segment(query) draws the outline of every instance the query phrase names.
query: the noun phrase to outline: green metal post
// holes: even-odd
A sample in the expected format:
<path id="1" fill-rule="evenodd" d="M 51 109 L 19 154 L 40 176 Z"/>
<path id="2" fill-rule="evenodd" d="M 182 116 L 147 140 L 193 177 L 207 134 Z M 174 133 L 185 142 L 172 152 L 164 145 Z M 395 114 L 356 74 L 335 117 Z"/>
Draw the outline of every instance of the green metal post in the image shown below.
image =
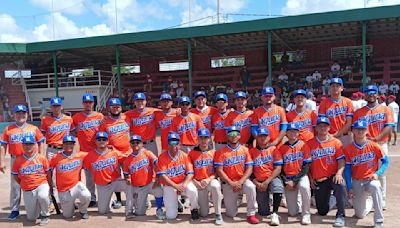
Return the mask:
<path id="1" fill-rule="evenodd" d="M 362 67 L 363 77 L 362 81 L 363 83 L 363 87 L 367 86 L 366 85 L 366 79 L 367 75 L 366 68 L 366 58 L 367 60 L 366 51 L 366 42 L 367 28 L 367 24 L 364 20 L 362 23 Z"/>
<path id="2" fill-rule="evenodd" d="M 58 81 L 57 64 L 57 54 L 55 50 L 53 53 L 52 51 L 53 67 L 54 75 L 54 79 L 55 93 L 58 98 L 59 95 L 59 88 Z"/>
<path id="3" fill-rule="evenodd" d="M 118 88 L 118 92 L 119 98 L 122 98 L 122 87 L 121 74 L 120 57 L 120 53 L 119 46 L 116 46 L 115 49 L 116 53 L 116 57 L 117 73 Z"/>
<path id="4" fill-rule="evenodd" d="M 189 89 L 189 96 L 191 100 L 192 98 L 192 67 L 192 44 L 190 39 L 189 38 L 187 43 L 188 53 L 188 62 L 189 66 L 188 71 Z"/>
<path id="5" fill-rule="evenodd" d="M 272 32 L 270 31 L 268 31 L 268 42 L 267 40 L 268 44 L 267 44 L 268 46 L 268 77 L 269 85 L 272 86 Z"/>

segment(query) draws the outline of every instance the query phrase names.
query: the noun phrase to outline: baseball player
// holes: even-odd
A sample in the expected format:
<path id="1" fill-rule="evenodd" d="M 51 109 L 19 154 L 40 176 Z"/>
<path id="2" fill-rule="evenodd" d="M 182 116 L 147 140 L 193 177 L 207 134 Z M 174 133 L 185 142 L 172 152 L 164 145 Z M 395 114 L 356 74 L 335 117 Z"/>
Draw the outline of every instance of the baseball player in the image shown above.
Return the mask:
<path id="1" fill-rule="evenodd" d="M 10 162 L 10 169 L 11 169 L 17 157 L 21 156 L 23 154 L 22 141 L 25 136 L 33 136 L 38 144 L 38 154 L 44 154 L 44 143 L 45 138 L 39 129 L 35 126 L 31 124 L 27 123 L 27 109 L 25 105 L 16 105 L 14 108 L 14 114 L 15 124 L 10 125 L 5 128 L 1 137 L 0 142 L 0 171 L 5 173 L 6 168 L 5 157 L 8 151 L 11 157 Z M 15 180 L 11 175 L 10 188 L 10 204 L 11 212 L 8 218 L 10 220 L 15 220 L 19 215 L 19 209 L 21 197 L 21 189 L 19 184 Z"/>
<path id="2" fill-rule="evenodd" d="M 198 130 L 204 126 L 199 116 L 195 114 L 190 112 L 190 100 L 187 96 L 183 96 L 178 99 L 179 106 L 181 109 L 181 114 L 173 118 L 170 130 L 179 134 L 180 138 L 180 144 L 181 142 L 180 149 L 186 153 L 190 152 L 194 147 L 198 145 Z"/>
<path id="3" fill-rule="evenodd" d="M 160 178 L 160 182 L 163 186 L 163 197 L 166 210 L 166 219 L 176 219 L 178 212 L 178 195 L 181 194 L 186 196 L 190 199 L 191 220 L 199 220 L 199 207 L 197 199 L 198 195 L 197 189 L 191 180 L 192 180 L 194 174 L 192 165 L 186 153 L 179 149 L 180 137 L 178 133 L 170 132 L 168 136 L 168 151 L 163 153 L 159 156 L 156 171 L 157 176 Z"/>
<path id="4" fill-rule="evenodd" d="M 37 147 L 35 138 L 31 135 L 23 136 L 22 143 L 23 151 L 24 151 L 23 155 L 17 157 L 13 165 L 11 173 L 23 191 L 23 196 L 25 204 L 25 208 L 27 213 L 27 221 L 36 221 L 36 219 L 40 214 L 40 225 L 48 225 L 50 213 L 48 208 L 50 204 L 49 193 L 49 187 L 47 177 L 47 173 L 49 170 L 48 160 L 42 155 L 37 153 Z"/>
<path id="5" fill-rule="evenodd" d="M 285 136 L 287 123 L 285 110 L 281 107 L 274 104 L 275 96 L 274 89 L 271 87 L 263 87 L 261 99 L 263 104 L 264 105 L 254 110 L 254 113 L 251 118 L 251 126 L 252 124 L 251 130 L 254 136 L 257 132 L 257 128 L 268 128 L 270 136 L 270 142 L 271 146 L 276 146 L 280 145 L 282 138 Z"/>
<path id="6" fill-rule="evenodd" d="M 214 154 L 215 150 L 209 148 L 209 143 L 211 139 L 211 135 L 208 128 L 200 128 L 198 132 L 199 140 L 199 146 L 190 151 L 188 155 L 191 162 L 193 166 L 194 172 L 194 176 L 192 182 L 197 187 L 198 195 L 198 202 L 200 209 L 200 216 L 205 217 L 208 215 L 209 211 L 208 198 L 209 192 L 211 192 L 212 200 L 214 206 L 215 212 L 215 225 L 223 225 L 223 219 L 221 213 L 221 205 L 223 196 L 221 190 L 221 186 L 220 182 L 216 178 L 214 168 Z"/>
<path id="7" fill-rule="evenodd" d="M 132 135 L 130 138 L 132 153 L 128 156 L 124 162 L 123 170 L 124 176 L 128 186 L 127 189 L 127 199 L 126 214 L 127 218 L 131 218 L 135 216 L 143 216 L 146 212 L 146 203 L 149 192 L 155 196 L 157 207 L 156 214 L 158 219 L 164 219 L 164 213 L 162 209 L 163 200 L 162 195 L 162 190 L 157 179 L 155 182 L 155 167 L 157 162 L 157 158 L 153 152 L 148 150 L 143 147 L 143 142 L 141 136 L 137 135 Z"/>
<path id="8" fill-rule="evenodd" d="M 269 132 L 267 128 L 258 128 L 256 138 L 258 147 L 250 149 L 250 154 L 254 163 L 252 179 L 256 187 L 257 195 L 256 197 L 258 205 L 258 211 L 259 215 L 264 216 L 270 215 L 270 193 L 273 193 L 273 211 L 271 215 L 271 226 L 278 226 L 280 223 L 278 213 L 279 206 L 284 192 L 284 187 L 282 181 L 279 176 L 280 175 L 283 162 L 281 155 L 276 152 L 276 146 L 269 146 Z"/>
<path id="9" fill-rule="evenodd" d="M 363 120 L 358 120 L 352 124 L 352 131 L 354 135 L 354 142 L 345 147 L 344 152 L 346 159 L 345 178 L 349 196 L 353 198 L 353 209 L 354 207 L 356 217 L 363 219 L 369 212 L 366 206 L 367 198 L 369 194 L 372 196 L 373 202 L 375 227 L 378 228 L 383 227 L 383 223 L 384 219 L 383 214 L 383 198 L 381 188 L 381 184 L 378 179 L 378 178 L 384 174 L 389 164 L 389 160 L 387 156 L 380 145 L 372 141 L 367 139 L 368 129 L 367 131 L 368 122 Z"/>
<path id="10" fill-rule="evenodd" d="M 310 166 L 310 171 L 309 175 L 311 186 L 314 190 L 317 210 L 318 214 L 324 216 L 330 211 L 329 202 L 332 189 L 335 195 L 337 208 L 336 219 L 334 223 L 334 227 L 341 227 L 345 226 L 345 211 L 346 197 L 345 182 L 343 177 L 343 173 L 345 165 L 345 156 L 344 158 L 342 143 L 337 138 L 333 137 L 329 134 L 330 123 L 328 117 L 319 117 L 317 121 L 316 130 L 316 136 L 307 142 L 307 146 L 305 147 L 306 153 L 311 153 L 312 162 Z"/>
<path id="11" fill-rule="evenodd" d="M 230 217 L 236 217 L 238 209 L 237 201 L 240 193 L 246 194 L 247 204 L 247 221 L 251 224 L 256 224 L 260 222 L 255 215 L 256 213 L 256 188 L 252 181 L 249 178 L 253 171 L 253 162 L 249 153 L 248 148 L 240 144 L 240 136 L 241 129 L 235 126 L 227 127 L 227 137 L 228 143 L 226 146 L 215 152 L 214 161 L 214 165 L 222 183 L 222 187 L 224 202 L 226 209 L 226 215 Z"/>
<path id="12" fill-rule="evenodd" d="M 95 139 L 95 135 L 98 131 L 100 126 L 103 121 L 104 117 L 100 112 L 93 111 L 94 103 L 94 98 L 92 94 L 84 94 L 82 98 L 82 103 L 84 110 L 81 112 L 77 113 L 72 117 L 74 125 L 76 128 L 75 133 L 79 142 L 80 151 L 82 151 L 90 153 L 94 153 L 96 148 Z M 93 207 L 96 205 L 96 201 L 95 186 L 92 173 L 88 170 L 85 170 L 86 181 L 86 185 L 89 190 L 91 194 L 91 200 L 88 207 Z"/>
<path id="13" fill-rule="evenodd" d="M 397 138 L 397 134 L 399 110 L 399 106 L 396 102 L 396 96 L 394 95 L 389 95 L 388 98 L 388 106 L 391 111 L 393 116 L 393 120 L 395 125 L 392 129 L 392 131 L 388 141 L 389 144 L 391 140 L 391 136 L 395 137 L 392 145 L 396 145 Z"/>
<path id="14" fill-rule="evenodd" d="M 156 112 L 155 118 L 156 124 L 156 126 L 160 128 L 161 145 L 162 151 L 163 152 L 167 151 L 168 149 L 168 132 L 169 132 L 172 121 L 173 118 L 177 116 L 179 112 L 176 108 L 172 108 L 173 102 L 171 95 L 167 93 L 162 93 L 160 97 L 161 109 L 163 110 L 160 112 Z"/>
<path id="15" fill-rule="evenodd" d="M 244 92 L 240 91 L 235 93 L 234 99 L 235 107 L 236 107 L 234 111 L 231 111 L 228 115 L 225 120 L 225 128 L 232 126 L 239 128 L 240 132 L 239 142 L 243 145 L 248 145 L 248 146 L 252 145 L 253 138 L 252 140 L 251 135 L 251 116 L 253 113 L 253 111 L 247 109 L 247 94 Z"/>
<path id="16" fill-rule="evenodd" d="M 126 183 L 121 177 L 119 164 L 122 164 L 125 157 L 121 152 L 114 149 L 108 147 L 109 143 L 109 135 L 105 132 L 98 132 L 96 135 L 96 148 L 95 153 L 89 153 L 84 160 L 84 165 L 83 163 L 85 169 L 90 169 L 93 174 L 95 184 L 97 189 L 98 197 L 98 212 L 101 214 L 105 214 L 110 212 L 110 203 L 113 192 L 125 192 L 127 187 Z"/>
<path id="17" fill-rule="evenodd" d="M 311 161 L 311 157 L 306 148 L 305 150 L 305 143 L 298 139 L 299 131 L 299 126 L 294 123 L 288 123 L 286 135 L 289 140 L 278 148 L 278 153 L 280 153 L 283 159 L 282 176 L 285 187 L 285 193 L 289 216 L 296 216 L 299 212 L 299 207 L 297 200 L 298 192 L 300 191 L 302 206 L 302 217 L 301 224 L 306 225 L 311 224 L 310 204 L 311 194 L 309 179 L 307 175 Z"/>
<path id="18" fill-rule="evenodd" d="M 352 102 L 349 98 L 344 97 L 341 95 L 343 90 L 343 83 L 342 79 L 338 78 L 331 78 L 330 81 L 330 91 L 331 97 L 321 101 L 318 112 L 318 116 L 325 116 L 329 118 L 330 122 L 330 129 L 329 133 L 340 140 L 344 146 L 348 145 L 351 141 L 351 135 L 348 134 L 350 129 L 353 117 L 354 110 Z"/>
<path id="19" fill-rule="evenodd" d="M 226 94 L 221 93 L 216 95 L 216 101 L 217 111 L 212 117 L 211 125 L 214 132 L 214 136 L 215 148 L 216 150 L 220 149 L 226 145 L 227 143 L 225 125 L 225 120 L 230 112 L 231 111 L 227 109 L 228 103 L 228 98 Z"/>
<path id="20" fill-rule="evenodd" d="M 145 94 L 138 92 L 134 96 L 135 109 L 129 111 L 125 113 L 126 117 L 126 121 L 130 124 L 131 135 L 140 135 L 143 140 L 142 142 L 144 147 L 152 152 L 157 156 L 158 154 L 158 150 L 156 142 L 156 130 L 155 113 L 162 111 L 155 108 L 150 107 L 146 107 L 146 103 L 147 103 Z"/>
<path id="21" fill-rule="evenodd" d="M 299 125 L 300 128 L 299 133 L 299 139 L 306 142 L 314 137 L 314 131 L 313 126 L 315 126 L 318 117 L 316 113 L 312 110 L 305 107 L 307 96 L 306 90 L 300 89 L 294 91 L 294 101 L 296 105 L 295 109 L 287 113 L 286 116 L 288 122 L 293 122 Z"/>
<path id="22" fill-rule="evenodd" d="M 211 119 L 212 121 L 212 116 L 217 113 L 217 109 L 214 107 L 207 106 L 207 96 L 205 92 L 203 91 L 196 91 L 194 94 L 194 99 L 196 106 L 196 107 L 191 109 L 190 111 L 195 114 L 199 115 L 201 119 L 204 126 L 209 129 L 210 132 L 212 132 L 212 127 Z"/>
<path id="23" fill-rule="evenodd" d="M 87 209 L 89 205 L 91 194 L 84 184 L 80 181 L 81 177 L 81 172 L 83 165 L 83 161 L 87 154 L 86 152 L 80 152 L 74 153 L 75 139 L 72 135 L 66 135 L 63 139 L 63 151 L 55 155 L 51 160 L 49 166 L 50 166 L 50 170 L 48 174 L 48 179 L 50 187 L 53 185 L 52 180 L 53 172 L 55 172 L 56 178 L 56 184 L 63 215 L 66 218 L 72 218 L 75 211 L 75 202 L 77 198 L 80 201 L 78 209 L 82 219 L 88 219 L 88 214 Z"/>
<path id="24" fill-rule="evenodd" d="M 365 93 L 367 94 L 366 100 L 368 101 L 367 105 L 360 109 L 355 112 L 353 120 L 354 122 L 358 120 L 363 120 L 367 122 L 368 129 L 367 136 L 370 140 L 376 142 L 381 145 L 382 148 L 385 155 L 388 155 L 388 146 L 389 136 L 392 130 L 395 125 L 392 113 L 387 106 L 379 105 L 377 101 L 378 93 L 378 89 L 375 85 L 371 85 L 366 87 Z M 381 182 L 383 194 L 383 208 L 386 209 L 386 175 L 380 175 L 379 177 Z"/>

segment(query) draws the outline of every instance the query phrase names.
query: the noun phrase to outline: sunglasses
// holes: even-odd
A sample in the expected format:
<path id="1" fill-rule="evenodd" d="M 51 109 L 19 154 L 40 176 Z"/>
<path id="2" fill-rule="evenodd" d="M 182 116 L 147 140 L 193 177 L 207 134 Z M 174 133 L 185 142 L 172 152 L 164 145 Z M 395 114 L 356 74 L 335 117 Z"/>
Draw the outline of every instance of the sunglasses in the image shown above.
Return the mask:
<path id="1" fill-rule="evenodd" d="M 240 135 L 240 133 L 236 131 L 228 133 L 229 134 L 227 135 L 232 137 Z"/>
<path id="2" fill-rule="evenodd" d="M 131 141 L 130 143 L 135 145 L 136 144 L 140 144 L 142 142 L 140 141 Z"/>
<path id="3" fill-rule="evenodd" d="M 108 139 L 106 138 L 99 138 L 95 140 L 99 141 L 108 141 Z"/>
<path id="4" fill-rule="evenodd" d="M 176 141 L 172 140 L 174 141 L 169 141 L 168 144 L 172 146 L 175 146 L 179 144 L 179 141 Z"/>

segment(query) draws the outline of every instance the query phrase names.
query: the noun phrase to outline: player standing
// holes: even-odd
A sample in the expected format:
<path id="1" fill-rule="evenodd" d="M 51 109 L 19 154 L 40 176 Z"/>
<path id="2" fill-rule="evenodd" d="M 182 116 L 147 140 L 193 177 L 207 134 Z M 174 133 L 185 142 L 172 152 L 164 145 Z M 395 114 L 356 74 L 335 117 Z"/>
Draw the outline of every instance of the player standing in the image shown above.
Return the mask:
<path id="1" fill-rule="evenodd" d="M 212 128 L 214 132 L 214 136 L 215 148 L 216 150 L 220 149 L 226 145 L 227 143 L 225 125 L 225 120 L 230 112 L 231 111 L 227 109 L 228 103 L 228 98 L 226 94 L 221 93 L 216 95 L 216 101 L 217 111 L 212 117 Z"/>
<path id="2" fill-rule="evenodd" d="M 196 106 L 196 107 L 191 109 L 190 111 L 195 114 L 199 115 L 201 119 L 204 126 L 211 132 L 212 132 L 212 116 L 217 113 L 217 109 L 213 107 L 207 106 L 207 97 L 205 92 L 203 91 L 196 91 L 194 94 L 194 99 Z"/>
<path id="3" fill-rule="evenodd" d="M 393 120 L 395 125 L 392 130 L 391 136 L 393 135 L 394 139 L 393 144 L 391 145 L 396 145 L 397 137 L 398 120 L 399 114 L 399 106 L 396 101 L 396 97 L 395 95 L 391 95 L 389 96 L 388 97 L 388 106 L 392 112 L 393 116 Z M 391 139 L 392 138 L 390 136 L 388 143 L 390 143 Z"/>
<path id="4" fill-rule="evenodd" d="M 173 118 L 177 116 L 179 112 L 178 113 L 178 109 L 172 108 L 173 102 L 171 95 L 167 93 L 162 93 L 160 97 L 161 109 L 163 110 L 160 112 L 156 112 L 155 119 L 156 123 L 156 127 L 160 127 L 161 146 L 162 150 L 160 151 L 164 152 L 168 150 L 168 133 L 170 129 Z"/>

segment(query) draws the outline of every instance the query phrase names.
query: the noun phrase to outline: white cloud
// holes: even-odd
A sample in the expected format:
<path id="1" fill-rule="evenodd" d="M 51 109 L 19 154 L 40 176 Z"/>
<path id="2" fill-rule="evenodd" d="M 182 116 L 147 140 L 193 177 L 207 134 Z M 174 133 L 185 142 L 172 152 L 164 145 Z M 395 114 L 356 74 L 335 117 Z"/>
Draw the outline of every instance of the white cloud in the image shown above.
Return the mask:
<path id="1" fill-rule="evenodd" d="M 87 1 L 83 0 L 30 0 L 33 5 L 43 8 L 50 12 L 53 11 L 52 7 L 54 7 L 54 12 L 69 13 L 67 14 L 79 15 L 86 11 L 86 7 L 85 5 L 90 3 L 84 3 Z"/>
<path id="2" fill-rule="evenodd" d="M 79 30 L 84 34 L 84 35 L 89 37 L 90 36 L 99 36 L 112 34 L 113 32 L 110 27 L 109 27 L 105 24 L 99 24 L 92 27 L 84 27 Z"/>

